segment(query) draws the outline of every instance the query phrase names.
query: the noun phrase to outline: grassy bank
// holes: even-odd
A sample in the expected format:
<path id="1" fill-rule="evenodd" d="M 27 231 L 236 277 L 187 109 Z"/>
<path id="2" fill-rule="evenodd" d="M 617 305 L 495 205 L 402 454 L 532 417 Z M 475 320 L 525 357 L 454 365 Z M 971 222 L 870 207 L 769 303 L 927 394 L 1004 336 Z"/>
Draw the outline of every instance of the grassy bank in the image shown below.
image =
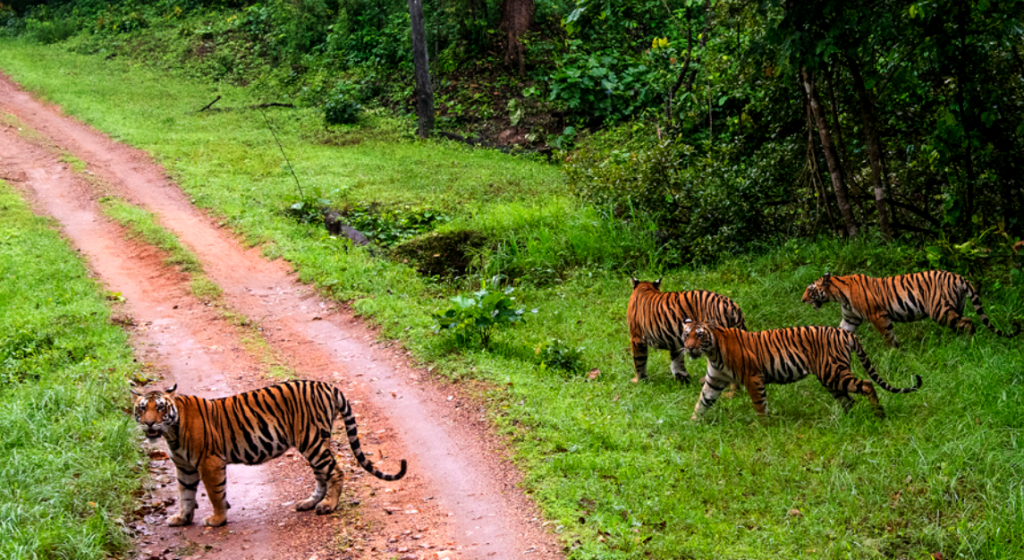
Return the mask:
<path id="1" fill-rule="evenodd" d="M 267 111 L 305 191 L 300 194 L 262 117 L 251 109 L 247 90 L 186 81 L 114 60 L 68 54 L 57 48 L 2 42 L 0 66 L 23 84 L 85 121 L 156 156 L 200 206 L 208 208 L 270 255 L 288 258 L 304 278 L 380 323 L 384 332 L 453 379 L 479 378 L 499 387 L 487 394 L 490 416 L 512 441 L 532 492 L 573 558 L 926 558 L 938 551 L 946 558 L 1010 558 L 1024 556 L 1024 489 L 1021 484 L 1024 387 L 1024 352 L 1019 341 L 1001 340 L 982 328 L 975 338 L 962 337 L 930 321 L 896 327 L 903 349 L 887 350 L 878 334 L 865 328 L 861 336 L 879 372 L 895 385 L 906 386 L 920 373 L 925 388 L 913 395 L 880 395 L 889 418 L 877 420 L 862 401 L 847 415 L 814 379 L 768 390 L 773 416 L 757 420 L 746 395 L 721 401 L 701 425 L 688 422 L 699 388 L 680 386 L 670 378 L 666 353 L 653 352 L 650 383 L 634 384 L 625 325 L 630 273 L 649 278 L 661 275 L 654 236 L 645 234 L 643 224 L 609 220 L 563 195 L 564 182 L 557 168 L 543 162 L 436 141 L 415 141 L 407 131 L 409 123 L 376 117 L 361 125 L 324 132 L 316 112 L 292 109 Z M 712 289 L 739 302 L 752 329 L 840 322 L 835 305 L 817 312 L 798 301 L 805 286 L 825 270 L 883 275 L 920 269 L 921 253 L 912 247 L 869 240 L 792 242 L 761 256 L 733 257 L 710 269 L 666 271 L 664 289 Z M 438 230 L 472 229 L 489 240 L 475 257 L 479 276 L 454 280 L 426 279 L 410 267 L 330 237 L 321 225 L 296 220 L 287 210 L 295 203 L 320 198 L 335 206 L 378 203 L 393 208 L 430 206 L 448 217 Z M 495 331 L 488 348 L 458 348 L 432 332 L 432 313 L 447 309 L 450 295 L 471 290 L 496 273 L 515 278 L 517 303 L 531 310 L 523 324 Z M 556 341 L 566 348 L 582 348 L 582 371 L 599 370 L 595 377 L 539 366 L 537 349 Z M 986 309 L 998 326 L 1024 311 L 1024 297 L 1018 289 L 983 290 Z M 219 94 L 220 112 L 195 112 Z M 688 365 L 699 378 L 703 360 Z"/>
<path id="2" fill-rule="evenodd" d="M 106 558 L 129 545 L 121 522 L 132 506 L 132 493 L 143 471 L 132 420 L 120 410 L 127 402 L 128 377 L 135 368 L 124 332 L 108 323 L 109 312 L 101 294 L 74 253 L 44 219 L 36 217 L 7 185 L 0 182 L 0 405 L 0 558 Z"/>

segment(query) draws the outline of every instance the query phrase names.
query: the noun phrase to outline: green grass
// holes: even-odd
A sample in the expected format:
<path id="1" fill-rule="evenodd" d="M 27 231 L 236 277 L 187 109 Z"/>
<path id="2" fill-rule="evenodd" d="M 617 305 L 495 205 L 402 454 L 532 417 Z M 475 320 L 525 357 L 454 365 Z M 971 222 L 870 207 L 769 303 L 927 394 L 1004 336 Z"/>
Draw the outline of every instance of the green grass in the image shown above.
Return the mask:
<path id="1" fill-rule="evenodd" d="M 125 333 L 110 324 L 101 291 L 71 250 L 47 220 L 36 217 L 9 187 L 0 182 L 0 558 L 106 558 L 129 547 L 121 522 L 133 506 L 132 492 L 138 487 L 144 467 L 136 445 L 134 422 L 120 409 L 128 403 L 128 378 L 135 369 Z"/>
<path id="2" fill-rule="evenodd" d="M 762 256 L 730 257 L 714 268 L 660 271 L 662 259 L 647 225 L 624 219 L 611 221 L 563 195 L 564 181 L 555 166 L 445 142 L 412 140 L 410 122 L 373 117 L 364 126 L 324 134 L 313 110 L 269 111 L 307 193 L 339 203 L 360 201 L 433 206 L 453 216 L 446 228 L 478 229 L 492 241 L 479 257 L 479 277 L 450 281 L 425 280 L 409 268 L 330 238 L 320 226 L 292 221 L 283 210 L 301 198 L 261 117 L 245 109 L 196 114 L 216 93 L 225 96 L 217 106 L 239 108 L 251 102 L 246 90 L 183 80 L 120 61 L 72 55 L 58 49 L 2 41 L 0 67 L 71 114 L 149 152 L 166 165 L 198 205 L 208 208 L 268 255 L 288 258 L 301 277 L 383 325 L 382 337 L 399 338 L 418 358 L 454 379 L 484 379 L 492 388 L 481 395 L 497 428 L 510 439 L 531 492 L 573 558 L 927 558 L 936 551 L 948 558 L 1024 558 L 1024 441 L 1024 354 L 1019 340 L 999 339 L 983 328 L 971 339 L 929 321 L 896 325 L 903 349 L 890 351 L 869 327 L 860 335 L 879 372 L 896 386 L 908 386 L 919 373 L 925 386 L 915 395 L 880 395 L 889 417 L 879 421 L 862 401 L 846 415 L 815 379 L 769 389 L 772 417 L 757 419 L 746 395 L 721 400 L 700 425 L 688 421 L 699 390 L 671 380 L 666 352 L 652 352 L 649 383 L 634 384 L 625 321 L 630 274 L 645 278 L 664 276 L 665 290 L 708 289 L 730 296 L 742 306 L 751 329 L 840 322 L 835 305 L 816 311 L 799 301 L 803 288 L 823 272 L 889 274 L 920 270 L 921 251 L 875 240 L 791 242 Z M 432 313 L 448 308 L 447 298 L 497 273 L 518 276 L 517 302 L 538 312 L 516 327 L 494 331 L 489 350 L 453 350 L 449 341 L 432 333 Z M 534 350 L 554 339 L 583 350 L 584 370 L 600 369 L 596 379 L 539 368 Z M 982 292 L 986 310 L 1000 328 L 1024 313 L 1022 290 L 1005 287 Z M 701 377 L 703 360 L 687 364 L 695 379 Z M 326 134 L 345 137 L 345 142 L 322 143 Z"/>

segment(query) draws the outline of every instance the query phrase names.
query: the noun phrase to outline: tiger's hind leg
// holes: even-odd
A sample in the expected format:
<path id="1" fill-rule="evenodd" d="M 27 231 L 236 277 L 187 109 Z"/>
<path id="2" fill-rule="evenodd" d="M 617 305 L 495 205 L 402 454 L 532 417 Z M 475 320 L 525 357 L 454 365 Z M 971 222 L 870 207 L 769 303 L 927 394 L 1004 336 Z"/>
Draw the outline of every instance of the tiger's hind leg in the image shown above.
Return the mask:
<path id="1" fill-rule="evenodd" d="M 310 497 L 296 505 L 296 511 L 305 511 L 316 508 L 316 513 L 321 515 L 333 512 L 337 505 L 343 486 L 343 475 L 337 464 L 336 459 L 330 446 L 330 430 L 320 429 L 319 437 L 314 436 L 308 447 L 299 451 L 305 456 L 314 472 L 316 483 L 314 490 Z"/>
<path id="2" fill-rule="evenodd" d="M 635 371 L 638 380 L 643 381 L 647 379 L 648 346 L 642 342 L 635 340 L 631 340 L 631 350 L 633 357 Z"/>
<path id="3" fill-rule="evenodd" d="M 853 406 L 849 394 L 859 394 L 865 396 L 872 406 L 877 417 L 884 418 L 885 414 L 871 381 L 855 378 L 848 364 L 839 368 L 830 376 L 828 381 L 822 379 L 822 384 L 838 399 L 847 411 Z"/>
<path id="4" fill-rule="evenodd" d="M 839 389 L 835 389 L 828 387 L 826 387 L 832 395 L 839 403 L 843 408 L 845 412 L 849 412 L 853 406 L 853 401 L 849 394 Z"/>
<path id="5" fill-rule="evenodd" d="M 675 379 L 685 384 L 689 384 L 691 380 L 689 375 L 685 367 L 685 363 L 684 359 L 685 353 L 682 347 L 674 347 L 670 349 L 671 362 L 670 369 Z"/>
<path id="6" fill-rule="evenodd" d="M 895 336 L 894 325 L 889 316 L 880 314 L 880 315 L 869 317 L 869 320 L 879 333 L 882 334 L 888 345 L 893 348 L 898 348 L 899 344 Z"/>
<path id="7" fill-rule="evenodd" d="M 947 307 L 940 310 L 937 317 L 935 318 L 936 322 L 949 327 L 959 332 L 973 336 L 975 333 L 975 326 L 972 320 L 951 307 Z"/>

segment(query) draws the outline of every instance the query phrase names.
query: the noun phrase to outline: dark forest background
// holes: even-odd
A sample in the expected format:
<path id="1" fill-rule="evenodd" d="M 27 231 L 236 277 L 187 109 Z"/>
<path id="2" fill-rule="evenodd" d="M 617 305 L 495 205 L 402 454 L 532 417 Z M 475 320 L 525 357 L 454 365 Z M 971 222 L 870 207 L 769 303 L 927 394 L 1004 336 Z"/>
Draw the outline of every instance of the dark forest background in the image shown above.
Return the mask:
<path id="1" fill-rule="evenodd" d="M 523 152 L 541 152 L 564 167 L 572 191 L 616 220 L 632 220 L 641 214 L 657 227 L 651 233 L 679 252 L 681 262 L 704 261 L 784 238 L 822 234 L 908 239 L 922 246 L 926 266 L 966 270 L 992 259 L 1014 258 L 1014 246 L 1024 234 L 1024 194 L 1021 183 L 1024 118 L 1024 0 L 941 0 L 848 2 L 836 0 L 423 0 L 438 130 L 449 136 Z M 408 3 L 404 0 L 134 1 L 60 0 L 41 2 L 17 0 L 0 8 L 1 31 L 85 53 L 130 57 L 204 78 L 249 86 L 263 99 L 323 108 L 325 127 L 357 122 L 368 108 L 400 115 L 412 114 L 414 101 Z"/>

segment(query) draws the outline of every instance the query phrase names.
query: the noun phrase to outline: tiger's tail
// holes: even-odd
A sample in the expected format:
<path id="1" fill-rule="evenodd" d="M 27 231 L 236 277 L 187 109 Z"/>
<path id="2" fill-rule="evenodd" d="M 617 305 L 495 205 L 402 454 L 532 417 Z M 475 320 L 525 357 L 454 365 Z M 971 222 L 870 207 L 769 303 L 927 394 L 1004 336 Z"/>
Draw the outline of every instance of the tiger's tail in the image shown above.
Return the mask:
<path id="1" fill-rule="evenodd" d="M 334 396 L 344 421 L 347 435 L 353 453 L 359 464 L 368 472 L 377 478 L 387 481 L 392 481 L 402 479 L 406 473 L 407 467 L 406 459 L 401 460 L 399 473 L 393 474 L 387 474 L 377 469 L 362 451 L 357 432 L 357 424 L 351 407 L 341 391 L 334 387 Z"/>
<path id="2" fill-rule="evenodd" d="M 879 375 L 870 361 L 864 349 L 859 340 L 856 336 L 851 334 L 851 346 L 858 356 L 864 368 L 873 381 L 888 392 L 895 393 L 910 393 L 918 390 L 922 385 L 922 379 L 919 375 L 915 375 L 916 383 L 914 387 L 902 388 L 897 388 L 892 386 Z"/>
<path id="3" fill-rule="evenodd" d="M 983 312 L 981 301 L 978 293 L 969 282 L 964 282 L 967 284 L 968 294 L 971 299 L 973 305 L 976 312 L 982 320 L 983 324 L 999 336 L 1007 338 L 1011 338 L 1015 337 L 1021 333 L 1022 327 L 1019 322 L 1013 322 L 1015 329 L 1013 333 L 1009 334 L 1003 332 L 991 324 L 990 320 L 987 315 Z"/>

